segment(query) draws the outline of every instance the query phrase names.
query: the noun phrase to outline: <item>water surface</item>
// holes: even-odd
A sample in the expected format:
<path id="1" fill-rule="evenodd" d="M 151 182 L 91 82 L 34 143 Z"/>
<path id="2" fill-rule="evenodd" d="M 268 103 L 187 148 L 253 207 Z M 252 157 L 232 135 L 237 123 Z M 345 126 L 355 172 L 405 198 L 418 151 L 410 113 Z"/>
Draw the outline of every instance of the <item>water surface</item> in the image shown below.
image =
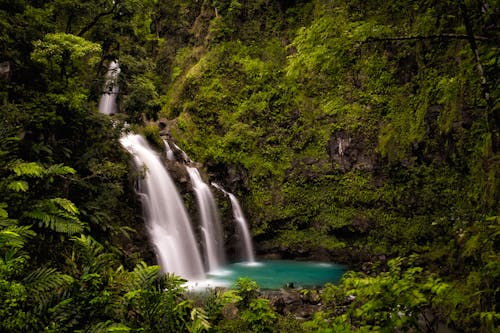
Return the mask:
<path id="1" fill-rule="evenodd" d="M 269 260 L 250 263 L 235 263 L 228 265 L 217 271 L 208 273 L 208 279 L 207 284 L 210 286 L 232 286 L 238 278 L 242 277 L 249 278 L 257 282 L 260 288 L 265 289 L 278 289 L 284 287 L 318 287 L 328 283 L 338 283 L 345 271 L 345 267 L 339 264 L 319 262 L 309 262 L 285 260 Z"/>

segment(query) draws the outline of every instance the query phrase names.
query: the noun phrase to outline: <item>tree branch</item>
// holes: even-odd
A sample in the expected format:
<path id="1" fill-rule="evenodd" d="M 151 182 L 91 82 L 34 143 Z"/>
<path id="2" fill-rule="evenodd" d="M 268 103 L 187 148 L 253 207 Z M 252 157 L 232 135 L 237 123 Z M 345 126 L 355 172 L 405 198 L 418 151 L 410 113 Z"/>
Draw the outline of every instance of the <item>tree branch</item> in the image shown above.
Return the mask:
<path id="1" fill-rule="evenodd" d="M 369 37 L 361 43 L 367 43 L 383 41 L 388 41 L 411 40 L 419 40 L 442 39 L 456 39 L 469 40 L 470 37 L 468 35 L 448 34 L 442 34 L 438 35 L 418 36 L 389 37 L 384 38 L 374 37 Z M 485 41 L 489 40 L 489 38 L 481 36 L 473 36 L 477 40 L 481 40 Z"/>
<path id="2" fill-rule="evenodd" d="M 500 116 L 493 114 L 493 100 L 492 102 L 490 91 L 480 59 L 478 47 L 476 43 L 477 38 L 473 35 L 473 26 L 465 2 L 461 0 L 459 4 L 460 11 L 462 15 L 466 29 L 467 35 L 467 39 L 469 42 L 470 47 L 473 53 L 476 64 L 477 71 L 479 75 L 482 89 L 483 95 L 488 107 L 487 112 L 487 123 L 492 136 L 492 150 L 494 153 L 498 151 L 498 146 L 500 139 L 498 124 L 500 121 Z"/>
<path id="3" fill-rule="evenodd" d="M 77 35 L 81 37 L 84 34 L 88 31 L 103 17 L 113 14 L 113 13 L 117 7 L 120 1 L 113 1 L 113 6 L 110 10 L 103 12 L 99 13 L 98 15 L 94 17 L 94 19 L 81 29 L 79 33 Z"/>

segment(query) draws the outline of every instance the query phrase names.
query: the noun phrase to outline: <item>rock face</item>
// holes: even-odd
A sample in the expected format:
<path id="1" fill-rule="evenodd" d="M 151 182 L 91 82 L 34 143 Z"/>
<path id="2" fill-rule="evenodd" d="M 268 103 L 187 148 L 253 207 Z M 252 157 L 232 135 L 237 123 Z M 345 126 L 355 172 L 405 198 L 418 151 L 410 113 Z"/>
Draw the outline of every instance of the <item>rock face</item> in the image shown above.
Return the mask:
<path id="1" fill-rule="evenodd" d="M 5 62 L 0 62 L 0 80 L 7 81 L 9 81 L 11 76 L 11 66 L 10 61 L 3 61 Z"/>
<path id="2" fill-rule="evenodd" d="M 264 297 L 268 298 L 272 307 L 281 315 L 287 315 L 292 314 L 296 319 L 303 320 L 307 320 L 312 318 L 314 312 L 318 311 L 319 306 L 319 302 L 313 304 L 308 302 L 308 300 L 304 299 L 304 295 L 299 292 L 301 291 L 294 289 L 282 289 L 277 291 L 267 291 L 264 293 Z"/>
<path id="3" fill-rule="evenodd" d="M 375 168 L 376 160 L 376 156 L 373 150 L 368 147 L 362 138 L 355 136 L 353 136 L 347 132 L 339 132 L 331 136 L 327 148 L 330 161 L 334 167 L 336 166 L 343 172 L 349 171 L 354 169 L 371 171 Z"/>

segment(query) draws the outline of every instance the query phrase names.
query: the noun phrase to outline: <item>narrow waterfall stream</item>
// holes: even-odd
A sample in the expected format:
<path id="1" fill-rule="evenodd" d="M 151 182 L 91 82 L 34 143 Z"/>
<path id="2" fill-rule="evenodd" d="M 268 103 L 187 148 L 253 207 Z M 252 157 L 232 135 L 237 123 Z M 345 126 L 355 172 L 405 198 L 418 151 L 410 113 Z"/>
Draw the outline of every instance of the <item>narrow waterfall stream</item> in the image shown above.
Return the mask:
<path id="1" fill-rule="evenodd" d="M 110 62 L 105 78 L 105 84 L 103 93 L 99 102 L 98 108 L 100 113 L 107 115 L 113 114 L 117 112 L 117 105 L 116 101 L 119 90 L 118 82 L 118 77 L 120 72 L 120 68 L 117 60 Z"/>
<path id="2" fill-rule="evenodd" d="M 169 144 L 166 140 L 163 140 L 165 148 L 166 154 L 167 159 L 170 161 L 175 161 L 175 157 L 174 153 L 171 148 Z"/>
<path id="3" fill-rule="evenodd" d="M 215 183 L 212 183 L 213 186 L 221 191 L 228 196 L 232 205 L 233 213 L 234 218 L 237 223 L 238 228 L 237 229 L 243 241 L 243 246 L 244 260 L 251 263 L 255 262 L 255 257 L 252 240 L 250 234 L 247 222 L 245 218 L 239 202 L 235 196 L 231 193 L 226 191 L 219 185 Z"/>
<path id="4" fill-rule="evenodd" d="M 189 174 L 197 199 L 202 227 L 204 241 L 205 255 L 207 265 L 209 271 L 214 271 L 220 268 L 225 262 L 224 246 L 222 229 L 216 204 L 212 193 L 208 185 L 203 181 L 199 172 L 195 167 L 186 167 Z"/>
<path id="5" fill-rule="evenodd" d="M 159 263 L 163 271 L 173 273 L 190 280 L 197 280 L 204 279 L 205 275 L 201 258 L 188 215 L 180 196 L 172 180 L 157 153 L 150 147 L 142 136 L 135 134 L 127 134 L 119 141 L 134 157 L 135 164 L 139 170 L 144 169 L 144 175 L 140 182 L 142 197 L 142 202 L 147 226 L 151 240 L 156 250 Z"/>
<path id="6" fill-rule="evenodd" d="M 234 217 L 236 221 L 239 228 L 239 231 L 243 239 L 244 249 L 244 260 L 251 263 L 255 262 L 255 256 L 253 248 L 253 245 L 247 223 L 240 205 L 236 197 L 231 193 L 227 192 L 227 196 L 228 195 L 232 204 Z"/>

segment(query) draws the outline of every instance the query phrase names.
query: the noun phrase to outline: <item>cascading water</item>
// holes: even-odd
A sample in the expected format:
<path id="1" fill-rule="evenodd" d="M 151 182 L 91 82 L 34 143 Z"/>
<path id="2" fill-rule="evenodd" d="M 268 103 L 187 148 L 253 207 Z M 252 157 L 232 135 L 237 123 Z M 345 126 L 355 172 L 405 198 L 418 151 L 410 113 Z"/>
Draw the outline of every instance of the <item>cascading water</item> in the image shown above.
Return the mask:
<path id="1" fill-rule="evenodd" d="M 231 202 L 233 210 L 233 216 L 237 223 L 238 228 L 237 228 L 243 240 L 243 244 L 244 260 L 251 263 L 255 262 L 255 256 L 252 241 L 247 223 L 240 205 L 236 197 L 231 193 L 226 191 L 216 183 L 212 183 L 213 186 L 221 191 L 228 196 Z"/>
<path id="2" fill-rule="evenodd" d="M 166 140 L 163 140 L 165 148 L 166 154 L 167 159 L 171 161 L 175 161 L 175 157 L 174 153 L 170 147 L 170 146 Z"/>
<path id="3" fill-rule="evenodd" d="M 128 134 L 120 139 L 121 144 L 133 155 L 138 168 L 144 168 L 144 177 L 141 181 L 142 202 L 145 213 L 145 217 L 151 240 L 156 250 L 159 263 L 163 271 L 173 273 L 189 280 L 199 280 L 205 277 L 202 261 L 197 246 L 192 228 L 186 211 L 176 187 L 156 152 L 152 150 L 142 136 L 135 134 Z"/>
<path id="4" fill-rule="evenodd" d="M 113 61 L 109 64 L 108 70 L 106 74 L 106 78 L 104 91 L 101 97 L 98 108 L 100 113 L 108 115 L 113 114 L 117 112 L 117 108 L 116 99 L 119 91 L 119 87 L 117 83 L 118 79 L 118 76 L 120 72 L 120 68 L 117 60 Z"/>
<path id="5" fill-rule="evenodd" d="M 188 172 L 197 198 L 202 227 L 202 231 L 204 240 L 206 263 L 209 271 L 214 271 L 219 268 L 225 261 L 221 223 L 216 204 L 212 193 L 209 187 L 202 179 L 198 170 L 193 167 L 186 167 Z"/>
<path id="6" fill-rule="evenodd" d="M 178 151 L 180 152 L 182 158 L 184 163 L 192 163 L 192 161 L 184 151 L 178 146 L 174 143 L 173 144 L 174 148 Z"/>

